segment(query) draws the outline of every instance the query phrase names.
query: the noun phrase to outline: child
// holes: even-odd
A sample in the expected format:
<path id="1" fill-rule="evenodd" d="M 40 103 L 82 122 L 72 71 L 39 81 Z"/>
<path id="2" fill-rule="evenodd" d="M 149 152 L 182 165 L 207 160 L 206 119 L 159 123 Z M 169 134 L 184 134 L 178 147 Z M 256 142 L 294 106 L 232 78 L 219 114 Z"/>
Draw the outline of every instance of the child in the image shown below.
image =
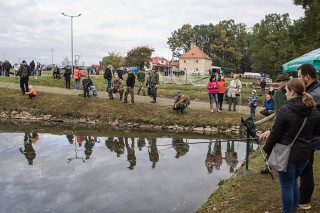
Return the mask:
<path id="1" fill-rule="evenodd" d="M 29 95 L 29 98 L 35 98 L 36 96 L 36 90 L 31 86 L 33 85 L 29 85 L 28 88 L 29 88 L 29 92 L 27 92 L 25 93 Z"/>
<path id="2" fill-rule="evenodd" d="M 257 99 L 256 90 L 252 90 L 252 92 L 248 99 L 250 110 L 250 115 L 253 121 L 255 118 L 255 112 L 257 105 Z"/>
<path id="3" fill-rule="evenodd" d="M 274 88 L 273 84 L 270 84 L 269 88 L 269 92 L 268 92 L 270 96 L 272 96 L 273 98 L 274 94 Z"/>
<path id="4" fill-rule="evenodd" d="M 82 83 L 84 91 L 83 95 L 86 99 L 87 96 L 89 98 L 90 97 L 89 90 L 90 92 L 90 88 L 93 84 L 93 82 L 91 80 L 89 75 L 87 75 L 86 78 L 85 77 L 82 81 Z"/>

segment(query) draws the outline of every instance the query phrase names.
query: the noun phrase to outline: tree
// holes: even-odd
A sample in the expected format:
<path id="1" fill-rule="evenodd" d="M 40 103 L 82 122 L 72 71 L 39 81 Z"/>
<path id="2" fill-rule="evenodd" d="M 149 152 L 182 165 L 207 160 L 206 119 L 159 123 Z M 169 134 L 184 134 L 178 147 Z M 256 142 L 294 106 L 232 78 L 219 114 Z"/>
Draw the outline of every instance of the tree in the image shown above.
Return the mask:
<path id="1" fill-rule="evenodd" d="M 124 65 L 125 63 L 125 58 L 118 53 L 114 52 L 110 52 L 112 53 L 107 53 L 110 55 L 103 57 L 102 62 L 102 67 L 104 68 L 108 66 L 108 65 L 112 65 L 113 67 L 118 68 Z"/>
<path id="2" fill-rule="evenodd" d="M 147 46 L 139 46 L 141 47 L 136 47 L 129 51 L 125 59 L 126 61 L 126 65 L 129 66 L 136 66 L 140 68 L 142 70 L 144 70 L 144 67 L 150 68 L 151 56 L 154 51 L 154 49 Z"/>
<path id="3" fill-rule="evenodd" d="M 195 31 L 191 25 L 189 24 L 184 24 L 180 29 L 176 30 L 172 33 L 171 32 L 171 37 L 168 38 L 168 42 L 167 42 L 170 48 L 174 55 L 174 56 L 179 57 L 182 53 L 180 52 L 186 52 L 190 49 L 191 45 L 196 43 L 195 35 Z"/>
<path id="4" fill-rule="evenodd" d="M 62 63 L 61 61 L 62 66 L 71 65 L 71 61 L 69 60 L 67 56 L 65 58 L 64 56 Z"/>
<path id="5" fill-rule="evenodd" d="M 319 0 L 294 0 L 295 5 L 302 5 L 305 10 L 305 16 L 296 21 L 290 32 L 291 39 L 295 42 L 295 57 L 299 56 L 315 49 L 320 46 L 320 13 L 319 15 L 320 8 L 320 4 Z"/>
<path id="6" fill-rule="evenodd" d="M 276 72 L 280 72 L 282 64 L 288 61 L 292 58 L 294 47 L 293 43 L 289 37 L 289 30 L 292 25 L 288 14 L 269 14 L 259 23 L 254 25 L 253 30 L 250 36 L 250 48 L 249 48 L 251 55 L 250 54 L 251 67 L 256 71 L 264 71 L 269 74 L 276 75 Z"/>

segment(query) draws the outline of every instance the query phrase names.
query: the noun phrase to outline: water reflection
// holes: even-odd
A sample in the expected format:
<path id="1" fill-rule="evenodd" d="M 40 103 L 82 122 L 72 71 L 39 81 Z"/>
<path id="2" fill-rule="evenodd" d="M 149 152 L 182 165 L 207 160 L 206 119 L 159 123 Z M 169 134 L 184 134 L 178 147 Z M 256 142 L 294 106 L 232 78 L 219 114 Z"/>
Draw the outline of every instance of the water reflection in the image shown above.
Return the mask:
<path id="1" fill-rule="evenodd" d="M 159 152 L 157 148 L 157 143 L 155 138 L 153 139 L 148 138 L 149 148 L 148 146 L 149 159 L 152 163 L 152 168 L 154 169 L 156 165 L 156 164 L 159 160 Z"/>
<path id="2" fill-rule="evenodd" d="M 139 138 L 117 137 L 111 137 L 105 138 L 105 145 L 111 153 L 115 153 L 119 159 L 125 152 L 127 153 L 128 169 L 133 170 L 137 164 L 137 159 L 135 149 L 137 148 L 140 152 L 146 145 L 148 149 L 149 159 L 151 163 L 151 166 L 154 170 L 159 160 L 159 152 L 156 138 Z M 209 174 L 213 172 L 214 169 L 219 171 L 223 163 L 223 158 L 229 167 L 229 172 L 233 173 L 238 163 L 238 156 L 235 150 L 235 141 L 226 141 L 222 142 L 219 140 L 214 141 L 210 140 L 206 142 L 198 142 L 201 143 L 208 143 L 208 148 L 205 160 L 205 166 Z M 92 156 L 95 144 L 101 142 L 100 137 L 94 136 L 72 135 L 66 135 L 67 140 L 70 145 L 74 145 L 74 149 L 75 157 L 68 157 L 68 164 L 73 160 L 77 159 L 85 162 L 91 158 Z M 25 155 L 29 165 L 33 165 L 36 156 L 36 152 L 34 148 L 35 143 L 39 140 L 39 134 L 32 132 L 26 132 L 24 138 L 24 148 L 20 147 L 19 149 L 21 153 Z M 179 158 L 186 155 L 189 152 L 191 144 L 193 145 L 197 143 L 188 143 L 187 139 L 179 138 L 172 138 L 172 144 L 159 145 L 162 146 L 167 146 L 170 150 L 172 147 L 175 151 L 175 158 Z M 84 147 L 84 153 L 85 157 L 79 157 L 79 147 Z M 225 146 L 224 158 L 222 155 L 222 144 Z M 250 144 L 250 153 L 254 150 L 253 144 Z M 148 145 L 145 143 L 147 139 Z"/>
<path id="3" fill-rule="evenodd" d="M 33 132 L 27 132 L 29 133 L 25 133 L 24 140 L 24 150 L 21 146 L 19 149 L 22 154 L 24 154 L 29 164 L 29 165 L 33 165 L 33 162 L 36 157 L 36 152 L 33 146 L 39 140 L 39 136 L 37 133 Z"/>
<path id="4" fill-rule="evenodd" d="M 97 136 L 85 133 L 77 134 L 56 135 L 44 133 L 38 134 L 34 132 L 18 133 L 6 133 L 0 132 L 0 156 L 1 160 L 0 191 L 1 209 L 5 212 L 21 212 L 21 208 L 28 212 L 170 212 L 193 212 L 204 202 L 217 187 L 219 181 L 230 177 L 232 172 L 239 166 L 241 161 L 245 159 L 246 143 L 240 142 L 204 139 L 182 138 L 178 135 L 174 137 L 166 137 L 148 136 L 138 137 L 127 134 L 119 135 Z M 88 184 L 88 180 L 94 180 Z"/>
<path id="5" fill-rule="evenodd" d="M 176 151 L 176 156 L 174 157 L 178 158 L 185 155 L 189 150 L 189 145 L 186 141 L 185 143 L 182 138 L 173 138 L 172 141 L 172 145 L 173 147 Z"/>

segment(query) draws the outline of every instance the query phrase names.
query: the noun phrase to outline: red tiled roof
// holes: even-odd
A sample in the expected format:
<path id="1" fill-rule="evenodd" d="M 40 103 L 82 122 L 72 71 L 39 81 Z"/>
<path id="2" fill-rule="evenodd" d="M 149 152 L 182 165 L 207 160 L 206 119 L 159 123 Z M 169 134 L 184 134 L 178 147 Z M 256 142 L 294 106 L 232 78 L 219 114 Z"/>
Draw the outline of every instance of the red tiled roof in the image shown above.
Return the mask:
<path id="1" fill-rule="evenodd" d="M 195 46 L 192 48 L 184 54 L 180 56 L 180 59 L 207 59 L 211 60 L 211 58 L 202 51 L 199 47 Z"/>

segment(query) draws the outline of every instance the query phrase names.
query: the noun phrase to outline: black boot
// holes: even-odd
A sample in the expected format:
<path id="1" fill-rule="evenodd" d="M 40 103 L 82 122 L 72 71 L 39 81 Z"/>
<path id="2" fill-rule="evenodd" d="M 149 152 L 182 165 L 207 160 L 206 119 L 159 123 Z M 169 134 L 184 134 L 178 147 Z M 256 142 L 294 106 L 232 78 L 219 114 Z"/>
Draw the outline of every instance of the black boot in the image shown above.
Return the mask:
<path id="1" fill-rule="evenodd" d="M 266 168 L 261 169 L 260 173 L 261 171 L 261 174 L 268 174 L 269 172 L 268 166 L 264 167 Z M 271 172 L 271 167 L 270 170 Z"/>

